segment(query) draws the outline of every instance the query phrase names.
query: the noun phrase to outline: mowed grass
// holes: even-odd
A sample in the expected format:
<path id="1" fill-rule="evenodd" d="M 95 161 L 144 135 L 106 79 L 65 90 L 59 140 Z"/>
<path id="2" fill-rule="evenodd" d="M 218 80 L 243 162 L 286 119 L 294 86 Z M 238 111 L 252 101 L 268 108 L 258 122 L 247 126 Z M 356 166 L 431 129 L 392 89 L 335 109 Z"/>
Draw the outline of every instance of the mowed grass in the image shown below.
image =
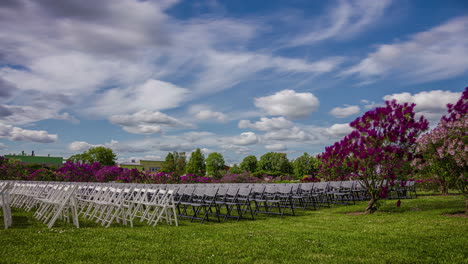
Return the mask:
<path id="1" fill-rule="evenodd" d="M 345 213 L 360 211 L 364 209 L 364 203 L 348 206 L 335 206 L 314 211 L 298 211 L 298 216 L 275 217 L 259 217 L 254 221 L 243 220 L 200 224 L 182 220 L 180 227 L 170 226 L 163 223 L 154 228 L 139 223 L 133 228 L 115 225 L 107 229 L 88 221 L 80 221 L 82 227 L 78 229 L 69 224 L 60 222 L 50 230 L 33 218 L 32 214 L 17 210 L 13 210 L 13 225 L 11 229 L 0 231 L 0 263 L 468 263 L 468 218 L 460 217 L 449 217 L 444 215 L 464 210 L 464 199 L 460 196 L 424 196 L 411 200 L 402 200 L 401 208 L 396 207 L 396 200 L 384 201 L 380 212 L 370 215 L 349 215 Z"/>

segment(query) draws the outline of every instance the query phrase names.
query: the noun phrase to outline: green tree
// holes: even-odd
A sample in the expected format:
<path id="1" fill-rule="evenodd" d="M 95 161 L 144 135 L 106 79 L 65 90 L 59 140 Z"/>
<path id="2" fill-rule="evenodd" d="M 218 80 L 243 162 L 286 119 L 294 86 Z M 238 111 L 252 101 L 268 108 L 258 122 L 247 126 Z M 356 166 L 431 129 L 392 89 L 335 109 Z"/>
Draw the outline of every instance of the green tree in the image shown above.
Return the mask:
<path id="1" fill-rule="evenodd" d="M 274 174 L 279 174 L 277 173 L 286 174 L 290 174 L 292 171 L 292 167 L 290 162 L 287 157 L 287 153 L 282 153 L 270 152 L 261 156 L 259 161 L 258 164 L 258 169 L 266 172 L 270 172 Z"/>
<path id="2" fill-rule="evenodd" d="M 241 163 L 240 164 L 240 168 L 251 173 L 255 173 L 253 172 L 257 171 L 257 160 L 256 156 L 252 155 L 248 155 L 250 156 L 245 157 Z"/>
<path id="3" fill-rule="evenodd" d="M 165 161 L 161 169 L 162 172 L 166 172 L 168 173 L 177 171 L 176 170 L 176 168 L 174 156 L 170 151 L 166 156 Z"/>
<path id="4" fill-rule="evenodd" d="M 112 150 L 112 149 L 101 146 L 97 146 L 99 147 L 94 147 L 80 154 L 78 154 L 71 156 L 68 160 L 74 162 L 87 163 L 91 164 L 95 162 L 97 162 L 101 164 L 101 165 L 112 166 L 116 164 L 116 155 Z"/>
<path id="5" fill-rule="evenodd" d="M 294 175 L 299 178 L 301 178 L 305 175 L 311 175 L 315 174 L 318 170 L 318 160 L 315 156 L 311 156 L 307 153 L 304 153 L 304 154 L 296 159 L 292 162 L 293 166 Z"/>
<path id="6" fill-rule="evenodd" d="M 174 152 L 170 153 L 170 151 L 166 156 L 164 164 L 161 171 L 169 173 L 174 173 L 178 175 L 182 175 L 185 171 L 186 163 L 186 159 L 185 154 L 184 152 L 178 153 L 180 152 Z"/>
<path id="7" fill-rule="evenodd" d="M 191 153 L 191 156 L 188 163 L 187 164 L 186 169 L 186 173 L 189 174 L 193 174 L 199 176 L 204 176 L 206 173 L 205 160 L 204 156 L 199 148 L 197 148 L 196 151 Z"/>
<path id="8" fill-rule="evenodd" d="M 206 170 L 210 176 L 214 176 L 215 178 L 219 178 L 221 177 L 220 170 L 223 170 L 225 166 L 225 162 L 223 157 L 221 153 L 215 152 L 214 152 L 209 154 L 206 160 Z"/>
<path id="9" fill-rule="evenodd" d="M 185 173 L 187 161 L 186 162 L 186 157 L 185 152 L 173 152 L 174 159 L 175 163 L 175 172 L 177 175 L 181 175 Z"/>
<path id="10" fill-rule="evenodd" d="M 233 174 L 240 174 L 244 172 L 244 170 L 240 168 L 237 164 L 234 164 L 229 170 L 230 173 Z"/>

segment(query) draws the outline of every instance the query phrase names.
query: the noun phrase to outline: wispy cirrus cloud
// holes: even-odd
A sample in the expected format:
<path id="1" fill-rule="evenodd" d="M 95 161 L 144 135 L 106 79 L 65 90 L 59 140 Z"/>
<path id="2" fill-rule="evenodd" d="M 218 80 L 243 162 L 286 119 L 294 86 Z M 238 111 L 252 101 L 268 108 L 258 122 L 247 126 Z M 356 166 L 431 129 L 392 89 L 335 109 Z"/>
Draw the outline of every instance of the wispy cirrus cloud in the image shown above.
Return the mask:
<path id="1" fill-rule="evenodd" d="M 376 51 L 369 54 L 357 64 L 345 70 L 340 75 L 347 76 L 355 75 L 364 80 L 366 84 L 372 83 L 376 79 L 394 78 L 405 79 L 416 83 L 420 83 L 451 78 L 462 74 L 468 72 L 468 61 L 464 58 L 468 57 L 468 16 L 462 16 L 450 20 L 445 23 L 423 32 L 417 33 L 410 37 L 405 41 L 399 41 L 394 43 L 378 45 Z"/>
<path id="2" fill-rule="evenodd" d="M 375 25 L 378 21 L 382 19 L 385 11 L 392 4 L 392 0 L 383 0 L 379 1 L 367 0 L 340 0 L 333 4 L 331 8 L 321 17 L 315 20 L 304 22 L 308 29 L 308 30 L 296 37 L 295 37 L 288 41 L 287 46 L 309 45 L 321 41 L 329 39 L 337 39 L 349 37 L 357 34 Z"/>

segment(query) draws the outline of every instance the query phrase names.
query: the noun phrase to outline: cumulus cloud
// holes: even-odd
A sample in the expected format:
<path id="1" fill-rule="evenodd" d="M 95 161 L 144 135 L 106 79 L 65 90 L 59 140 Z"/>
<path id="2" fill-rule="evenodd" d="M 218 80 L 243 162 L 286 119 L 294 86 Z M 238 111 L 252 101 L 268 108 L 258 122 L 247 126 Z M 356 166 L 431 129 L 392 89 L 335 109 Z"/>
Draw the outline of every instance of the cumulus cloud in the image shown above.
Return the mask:
<path id="1" fill-rule="evenodd" d="M 304 118 L 308 116 L 313 112 L 316 111 L 320 104 L 318 98 L 311 93 L 298 93 L 293 90 L 283 90 L 272 95 L 258 98 L 255 98 L 255 106 L 263 110 L 270 115 L 280 115 L 285 116 L 289 118 L 294 119 Z"/>
<path id="2" fill-rule="evenodd" d="M 75 141 L 69 144 L 69 149 L 73 151 L 82 152 L 83 152 L 91 148 L 99 146 L 103 146 L 101 145 L 94 145 L 84 141 Z"/>
<path id="3" fill-rule="evenodd" d="M 256 144 L 258 142 L 258 138 L 256 134 L 253 132 L 243 132 L 245 133 L 241 133 L 238 137 L 234 137 L 229 140 L 235 145 L 239 145 L 243 146 Z"/>
<path id="4" fill-rule="evenodd" d="M 265 147 L 266 149 L 272 151 L 283 151 L 287 150 L 287 147 L 283 144 L 277 143 L 279 144 L 275 144 L 265 145 Z"/>
<path id="5" fill-rule="evenodd" d="M 217 122 L 225 122 L 227 121 L 227 117 L 224 113 L 217 111 L 212 110 L 211 107 L 204 105 L 194 105 L 189 108 L 189 113 L 193 115 L 196 119 L 201 120 L 213 120 Z"/>
<path id="6" fill-rule="evenodd" d="M 7 125 L 0 122 L 0 138 L 5 138 L 12 141 L 28 141 L 42 143 L 50 143 L 57 142 L 58 138 L 57 134 L 50 134 L 46 131 L 40 130 L 29 130 L 18 127 L 15 127 L 11 125 Z"/>
<path id="7" fill-rule="evenodd" d="M 321 17 L 318 19 L 305 24 L 307 27 L 307 31 L 303 34 L 291 39 L 288 44 L 289 46 L 308 45 L 316 42 L 334 38 L 343 38 L 352 36 L 357 34 L 368 28 L 373 26 L 382 18 L 385 11 L 391 5 L 392 1 L 390 0 L 377 1 L 369 0 L 343 0 L 333 4 L 333 7 Z"/>
<path id="8" fill-rule="evenodd" d="M 108 90 L 98 97 L 94 104 L 87 112 L 94 115 L 108 116 L 114 114 L 123 114 L 131 112 L 136 112 L 144 110 L 153 111 L 168 109 L 177 107 L 181 102 L 185 100 L 188 90 L 169 83 L 157 80 L 151 79 L 142 84 L 123 88 L 116 88 Z"/>
<path id="9" fill-rule="evenodd" d="M 389 44 L 385 44 L 378 46 L 376 51 L 370 54 L 356 65 L 342 72 L 342 75 L 357 75 L 363 79 L 367 79 L 366 83 L 370 83 L 372 78 L 387 77 L 405 78 L 414 82 L 425 82 L 445 79 L 458 76 L 468 71 L 468 60 L 464 59 L 468 56 L 468 16 L 463 16 L 451 20 L 427 31 L 418 33 L 412 36 L 407 40 Z"/>
<path id="10" fill-rule="evenodd" d="M 350 125 L 346 123 L 347 124 L 335 124 L 328 128 L 326 130 L 327 133 L 334 137 L 343 137 L 347 135 L 353 131 L 353 129 Z"/>
<path id="11" fill-rule="evenodd" d="M 290 121 L 283 117 L 277 117 L 269 118 L 263 117 L 258 121 L 254 123 L 253 123 L 248 120 L 240 120 L 238 124 L 238 127 L 242 129 L 250 128 L 263 131 L 268 131 L 281 129 L 290 128 L 294 126 L 294 123 Z"/>
<path id="12" fill-rule="evenodd" d="M 133 114 L 123 115 L 114 115 L 109 118 L 109 121 L 114 124 L 120 125 L 126 131 L 130 133 L 139 134 L 143 134 L 148 135 L 156 133 L 161 133 L 163 130 L 162 126 L 169 127 L 181 126 L 184 124 L 182 122 L 175 118 L 158 111 L 153 111 L 143 110 Z"/>
<path id="13" fill-rule="evenodd" d="M 330 113 L 333 116 L 337 118 L 343 118 L 355 115 L 359 113 L 360 111 L 360 110 L 359 106 L 352 105 L 350 106 L 340 107 L 336 107 L 331 110 Z"/>
<path id="14" fill-rule="evenodd" d="M 416 103 L 415 109 L 414 109 L 417 115 L 424 115 L 432 123 L 437 123 L 443 115 L 447 114 L 447 107 L 446 105 L 450 103 L 453 104 L 457 102 L 461 95 L 461 92 L 456 92 L 437 90 L 431 91 L 424 91 L 419 93 L 413 94 L 407 92 L 395 94 L 387 95 L 382 98 L 385 100 L 395 100 L 400 103 Z"/>
<path id="15" fill-rule="evenodd" d="M 80 121 L 70 114 L 66 112 L 60 113 L 57 112 L 57 108 L 52 104 L 44 106 L 41 104 L 37 104 L 34 106 L 4 105 L 0 105 L 0 116 L 5 123 L 14 124 L 18 124 L 18 125 L 31 123 L 42 120 L 49 119 L 64 120 L 69 121 L 73 123 L 77 123 Z"/>

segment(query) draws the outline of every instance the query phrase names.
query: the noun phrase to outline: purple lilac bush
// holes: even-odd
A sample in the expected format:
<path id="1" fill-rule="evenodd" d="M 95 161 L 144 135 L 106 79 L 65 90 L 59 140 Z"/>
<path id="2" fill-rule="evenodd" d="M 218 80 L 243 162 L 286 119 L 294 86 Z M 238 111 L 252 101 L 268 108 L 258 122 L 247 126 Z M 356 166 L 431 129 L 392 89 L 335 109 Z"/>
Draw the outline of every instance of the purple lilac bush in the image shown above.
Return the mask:
<path id="1" fill-rule="evenodd" d="M 349 124 L 354 130 L 342 140 L 326 148 L 324 153 L 318 155 L 321 162 L 318 175 L 324 180 L 360 180 L 366 187 L 371 198 L 365 212 L 372 213 L 377 209 L 379 200 L 386 197 L 388 191 L 397 179 L 404 180 L 410 176 L 412 171 L 410 163 L 415 157 L 416 141 L 419 135 L 428 128 L 428 121 L 423 117 L 416 121 L 414 117 L 414 110 L 415 104 L 399 104 L 395 100 L 387 101 L 385 107 L 379 107 L 366 113 Z"/>

